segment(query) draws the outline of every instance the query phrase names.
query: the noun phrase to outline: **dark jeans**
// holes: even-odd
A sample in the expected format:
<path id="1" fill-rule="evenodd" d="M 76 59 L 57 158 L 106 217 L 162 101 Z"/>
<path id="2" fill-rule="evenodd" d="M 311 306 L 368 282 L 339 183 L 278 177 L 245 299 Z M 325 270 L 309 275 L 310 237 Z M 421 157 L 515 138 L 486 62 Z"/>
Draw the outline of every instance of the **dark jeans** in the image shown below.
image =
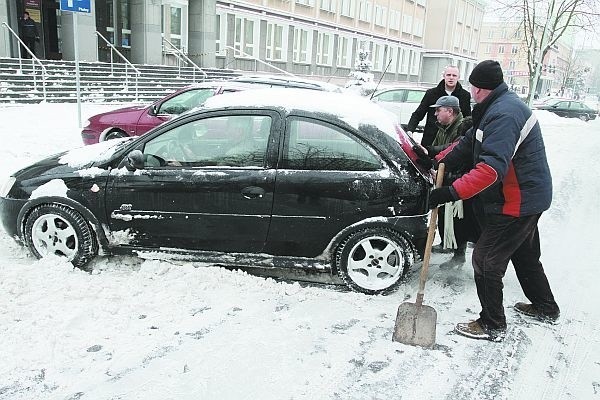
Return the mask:
<path id="1" fill-rule="evenodd" d="M 482 308 L 479 319 L 490 329 L 506 329 L 506 321 L 503 305 L 503 280 L 509 261 L 512 261 L 516 273 L 524 294 L 537 309 L 544 313 L 553 314 L 559 312 L 559 308 L 555 301 L 542 265 L 539 259 L 541 254 L 537 223 L 541 214 L 515 218 L 504 215 L 495 215 L 487 216 L 482 233 L 474 249 L 472 261 L 477 292 Z"/>
<path id="2" fill-rule="evenodd" d="M 36 38 L 29 38 L 23 37 L 22 40 L 25 44 L 30 50 L 31 52 L 35 54 L 35 52 Z M 23 46 L 21 46 L 21 57 L 27 59 L 31 58 L 31 56 Z"/>

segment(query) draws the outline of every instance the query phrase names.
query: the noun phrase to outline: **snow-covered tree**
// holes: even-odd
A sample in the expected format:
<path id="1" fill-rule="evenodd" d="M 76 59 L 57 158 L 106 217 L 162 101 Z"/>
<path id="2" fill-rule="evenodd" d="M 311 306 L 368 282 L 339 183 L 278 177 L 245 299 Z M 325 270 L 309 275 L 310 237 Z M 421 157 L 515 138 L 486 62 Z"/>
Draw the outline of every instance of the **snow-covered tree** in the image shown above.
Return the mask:
<path id="1" fill-rule="evenodd" d="M 349 75 L 351 79 L 346 83 L 345 87 L 351 91 L 355 91 L 361 95 L 364 96 L 370 95 L 375 89 L 376 85 L 374 81 L 374 75 L 370 72 L 372 67 L 372 63 L 369 59 L 370 52 L 364 49 L 360 49 L 358 55 L 358 59 L 355 65 L 355 69 L 351 71 Z"/>

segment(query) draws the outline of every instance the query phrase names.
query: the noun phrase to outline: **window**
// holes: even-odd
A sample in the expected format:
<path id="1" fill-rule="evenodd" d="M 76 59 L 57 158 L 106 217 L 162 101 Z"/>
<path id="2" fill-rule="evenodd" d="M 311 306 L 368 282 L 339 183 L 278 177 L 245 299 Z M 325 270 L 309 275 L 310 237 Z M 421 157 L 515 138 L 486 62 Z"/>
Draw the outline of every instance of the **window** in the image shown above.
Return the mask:
<path id="1" fill-rule="evenodd" d="M 507 35 L 507 33 L 506 28 L 502 28 L 501 33 L 501 37 L 502 39 L 506 39 Z"/>
<path id="2" fill-rule="evenodd" d="M 422 37 L 423 35 L 423 20 L 418 18 L 414 18 L 413 33 L 415 36 Z"/>
<path id="3" fill-rule="evenodd" d="M 181 7 L 175 7 L 171 6 L 170 9 L 171 18 L 170 19 L 170 31 L 171 37 L 170 41 L 178 48 L 181 48 L 181 34 L 182 30 L 181 27 L 182 23 L 181 16 Z"/>
<path id="4" fill-rule="evenodd" d="M 420 54 L 419 52 L 410 50 L 411 57 L 410 62 L 410 74 L 414 75 L 418 75 L 419 74 L 420 62 Z"/>
<path id="5" fill-rule="evenodd" d="M 344 67 L 348 68 L 351 67 L 351 55 L 352 47 L 351 49 L 352 41 L 349 37 L 338 36 L 337 67 Z"/>
<path id="6" fill-rule="evenodd" d="M 509 65 L 508 69 L 510 70 L 514 70 L 516 66 L 516 62 L 514 60 L 510 60 L 512 61 L 509 61 Z"/>
<path id="7" fill-rule="evenodd" d="M 405 33 L 411 33 L 412 31 L 412 16 L 408 15 L 403 15 L 402 26 L 402 32 Z"/>
<path id="8" fill-rule="evenodd" d="M 485 52 L 486 54 L 490 54 L 491 53 L 492 45 L 490 44 L 486 44 Z"/>
<path id="9" fill-rule="evenodd" d="M 384 46 L 381 44 L 374 43 L 373 46 L 372 58 L 373 64 L 373 70 L 378 71 L 382 71 L 384 67 Z"/>
<path id="10" fill-rule="evenodd" d="M 457 22 L 462 24 L 464 21 L 465 8 L 465 4 L 463 1 L 459 0 L 458 3 L 458 7 L 456 17 L 457 15 Z"/>
<path id="11" fill-rule="evenodd" d="M 295 3 L 301 5 L 303 5 L 309 7 L 313 7 L 314 5 L 314 0 L 295 0 Z"/>
<path id="12" fill-rule="evenodd" d="M 518 46 L 519 45 L 512 45 L 511 49 L 511 53 L 513 54 L 517 54 L 519 49 Z"/>
<path id="13" fill-rule="evenodd" d="M 242 53 L 237 52 L 236 56 L 246 57 L 250 56 L 254 56 L 255 46 L 254 29 L 255 21 L 247 18 L 235 17 L 235 29 L 234 48 Z"/>
<path id="14" fill-rule="evenodd" d="M 494 35 L 494 32 L 491 28 L 488 32 L 488 39 L 493 39 Z"/>
<path id="15" fill-rule="evenodd" d="M 327 11 L 330 12 L 336 12 L 336 0 L 320 0 L 321 2 L 321 10 Z"/>
<path id="16" fill-rule="evenodd" d="M 333 35 L 328 33 L 320 32 L 318 34 L 317 42 L 316 63 L 323 65 L 331 65 L 332 59 L 331 55 L 332 49 L 332 41 Z"/>
<path id="17" fill-rule="evenodd" d="M 387 8 L 383 6 L 377 5 L 375 5 L 375 24 L 379 26 L 385 26 L 385 17 L 387 13 Z"/>
<path id="18" fill-rule="evenodd" d="M 127 48 L 131 48 L 130 10 L 129 0 L 122 0 L 118 3 L 111 0 L 106 0 L 106 23 L 107 39 L 111 44 Z M 117 27 L 117 33 L 120 28 L 120 43 L 116 43 L 115 26 Z M 120 21 L 119 19 L 115 21 L 115 15 L 119 15 Z M 120 10 L 116 9 L 120 6 Z"/>
<path id="19" fill-rule="evenodd" d="M 409 52 L 411 52 L 407 49 L 401 49 L 401 56 L 402 56 L 400 68 L 400 72 L 404 74 L 408 74 L 409 58 Z"/>
<path id="20" fill-rule="evenodd" d="M 395 30 L 400 30 L 400 12 L 396 10 L 392 10 L 390 11 L 389 20 L 389 28 Z"/>
<path id="21" fill-rule="evenodd" d="M 365 171 L 373 171 L 381 169 L 382 165 L 378 157 L 363 144 L 341 129 L 328 124 L 295 117 L 288 120 L 288 135 L 284 150 L 283 168 L 305 170 Z"/>
<path id="22" fill-rule="evenodd" d="M 225 49 L 224 45 L 225 45 L 224 41 L 226 37 L 226 23 L 227 19 L 225 14 L 216 14 L 216 26 L 215 30 L 216 38 L 215 43 L 217 55 L 225 56 Z"/>
<path id="23" fill-rule="evenodd" d="M 287 26 L 276 24 L 269 22 L 267 25 L 266 50 L 266 57 L 268 60 L 281 61 L 286 61 L 286 56 L 285 45 L 287 42 Z"/>
<path id="24" fill-rule="evenodd" d="M 359 20 L 363 21 L 370 22 L 372 18 L 371 13 L 372 13 L 371 6 L 371 2 L 367 0 L 359 0 L 359 14 L 358 16 Z"/>
<path id="25" fill-rule="evenodd" d="M 181 93 L 163 102 L 158 109 L 158 114 L 165 114 L 178 115 L 191 109 L 203 103 L 214 94 L 214 89 L 196 89 L 194 90 L 189 90 Z"/>
<path id="26" fill-rule="evenodd" d="M 406 102 L 420 103 L 423 98 L 425 94 L 425 90 L 408 90 L 407 93 Z"/>
<path id="27" fill-rule="evenodd" d="M 130 16 L 129 0 L 121 0 L 121 15 L 122 21 L 121 28 L 122 26 L 121 33 L 121 43 L 122 47 L 127 48 L 131 48 L 131 33 L 129 16 Z"/>
<path id="28" fill-rule="evenodd" d="M 341 0 L 341 8 L 340 12 L 342 16 L 351 17 L 349 18 L 354 18 L 355 13 L 354 8 L 355 10 L 355 0 Z"/>
<path id="29" fill-rule="evenodd" d="M 271 117 L 255 115 L 230 115 L 226 116 L 211 117 L 187 123 L 172 129 L 146 143 L 143 153 L 146 167 L 208 167 L 215 166 L 238 167 L 264 167 L 271 124 Z"/>
<path id="30" fill-rule="evenodd" d="M 503 54 L 505 50 L 505 49 L 504 45 L 499 45 L 498 48 L 498 54 Z"/>
<path id="31" fill-rule="evenodd" d="M 304 29 L 298 28 L 294 28 L 294 36 L 293 61 L 299 63 L 310 63 L 311 61 L 309 56 L 312 51 L 312 32 Z"/>

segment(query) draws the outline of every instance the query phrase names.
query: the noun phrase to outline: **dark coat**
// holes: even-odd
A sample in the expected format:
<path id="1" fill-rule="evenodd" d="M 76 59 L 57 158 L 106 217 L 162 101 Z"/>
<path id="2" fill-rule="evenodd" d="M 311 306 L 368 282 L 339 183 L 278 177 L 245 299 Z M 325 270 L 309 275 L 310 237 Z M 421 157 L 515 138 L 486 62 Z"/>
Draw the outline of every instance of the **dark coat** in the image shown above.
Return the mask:
<path id="1" fill-rule="evenodd" d="M 26 19 L 22 19 L 21 22 L 21 33 L 23 38 L 34 39 L 38 37 L 38 32 L 36 24 L 34 20 L 30 18 Z"/>
<path id="2" fill-rule="evenodd" d="M 407 131 L 414 132 L 421 120 L 427 115 L 423 137 L 421 144 L 425 146 L 431 145 L 436 135 L 438 129 L 436 125 L 435 109 L 430 107 L 441 97 L 447 95 L 445 88 L 445 83 L 443 79 L 436 87 L 427 90 L 419 106 L 413 113 L 407 126 Z M 471 116 L 471 107 L 470 103 L 471 97 L 469 92 L 462 88 L 461 84 L 458 82 L 455 88 L 451 95 L 458 98 L 463 117 Z"/>
<path id="3" fill-rule="evenodd" d="M 552 196 L 552 182 L 540 127 L 535 115 L 515 93 L 508 90 L 506 83 L 502 83 L 481 103 L 475 106 L 473 113 L 474 127 L 450 150 L 440 156 L 450 171 L 465 161 L 471 163 L 472 169 L 453 183 L 451 190 L 461 199 L 475 197 L 486 214 L 502 214 L 516 217 L 539 214 L 550 207 Z"/>

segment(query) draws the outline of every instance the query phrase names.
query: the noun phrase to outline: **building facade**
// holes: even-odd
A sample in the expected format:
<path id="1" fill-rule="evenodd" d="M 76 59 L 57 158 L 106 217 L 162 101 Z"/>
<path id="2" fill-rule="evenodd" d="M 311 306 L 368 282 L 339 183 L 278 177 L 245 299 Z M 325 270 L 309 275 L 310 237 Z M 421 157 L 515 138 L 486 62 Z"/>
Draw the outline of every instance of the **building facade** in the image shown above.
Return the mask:
<path id="1" fill-rule="evenodd" d="M 478 60 L 481 28 L 484 14 L 484 2 L 477 0 L 447 0 L 445 1 L 429 1 L 425 39 L 426 47 L 423 52 L 422 81 L 430 83 L 436 83 L 441 80 L 442 72 L 445 66 L 450 65 L 457 66 L 460 72 L 461 79 L 464 83 Z"/>
<path id="2" fill-rule="evenodd" d="M 109 43 L 115 46 L 126 58 L 135 63 L 154 64 L 172 64 L 178 62 L 177 47 L 200 67 L 215 67 L 277 73 L 277 68 L 297 75 L 326 77 L 333 81 L 345 79 L 354 67 L 361 49 L 369 51 L 372 71 L 378 79 L 383 73 L 386 81 L 437 83 L 444 65 L 458 65 L 465 77 L 475 65 L 483 7 L 479 0 L 249 0 L 91 0 L 91 13 L 77 15 L 76 26 L 71 12 L 60 12 L 60 0 L 0 0 L 0 22 L 5 22 L 17 32 L 20 16 L 26 10 L 38 24 L 42 39 L 35 53 L 41 58 L 73 60 L 74 56 L 73 35 L 78 36 L 80 60 L 109 61 L 111 54 Z M 3 43 L 0 56 L 18 57 L 18 43 L 3 29 Z"/>
<path id="3" fill-rule="evenodd" d="M 499 61 L 504 71 L 506 83 L 519 94 L 529 94 L 529 75 L 527 48 L 523 35 L 523 31 L 518 23 L 506 21 L 483 21 L 479 59 L 493 59 Z M 542 67 L 540 81 L 536 89 L 536 94 L 543 95 L 548 93 L 555 94 L 561 91 L 565 83 L 569 69 L 570 61 L 572 57 L 573 48 L 569 37 L 565 36 L 558 41 L 545 56 Z"/>

